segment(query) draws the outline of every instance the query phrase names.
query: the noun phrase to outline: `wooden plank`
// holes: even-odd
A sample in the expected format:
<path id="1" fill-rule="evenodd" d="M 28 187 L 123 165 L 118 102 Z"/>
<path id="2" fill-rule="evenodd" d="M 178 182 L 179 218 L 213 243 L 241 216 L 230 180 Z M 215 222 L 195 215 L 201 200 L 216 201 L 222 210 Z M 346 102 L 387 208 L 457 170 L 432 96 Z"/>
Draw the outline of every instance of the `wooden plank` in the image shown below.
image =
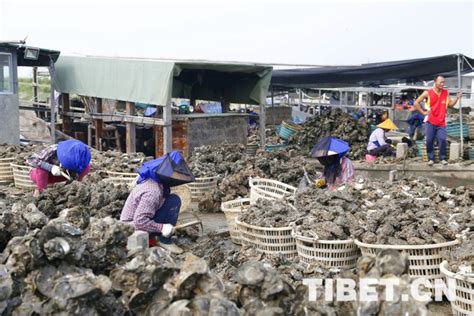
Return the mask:
<path id="1" fill-rule="evenodd" d="M 128 153 L 132 153 L 136 152 L 136 129 L 135 124 L 131 122 L 127 122 L 126 125 L 126 152 Z M 134 103 L 130 102 L 126 102 L 126 114 L 130 116 L 134 116 L 135 114 L 135 107 Z"/>
<path id="2" fill-rule="evenodd" d="M 63 124 L 63 131 L 66 135 L 70 135 L 72 131 L 72 122 L 71 118 L 67 116 L 61 115 Z M 63 93 L 62 95 L 63 111 L 65 112 L 69 112 L 70 110 L 70 101 L 69 94 L 67 93 Z"/>
<path id="3" fill-rule="evenodd" d="M 144 117 L 138 116 L 132 116 L 121 114 L 114 114 L 92 113 L 86 113 L 68 112 L 66 113 L 62 113 L 62 115 L 68 116 L 76 118 L 93 119 L 100 119 L 104 121 L 119 121 L 124 123 L 131 122 L 136 124 L 140 124 L 155 125 L 162 126 L 164 123 L 163 119 L 159 118 Z"/>
<path id="4" fill-rule="evenodd" d="M 103 120 L 101 119 L 94 119 L 95 134 L 95 138 L 96 142 L 95 147 L 97 150 L 101 150 L 101 141 L 103 133 Z M 96 112 L 98 113 L 102 113 L 102 99 L 97 97 L 96 102 Z"/>

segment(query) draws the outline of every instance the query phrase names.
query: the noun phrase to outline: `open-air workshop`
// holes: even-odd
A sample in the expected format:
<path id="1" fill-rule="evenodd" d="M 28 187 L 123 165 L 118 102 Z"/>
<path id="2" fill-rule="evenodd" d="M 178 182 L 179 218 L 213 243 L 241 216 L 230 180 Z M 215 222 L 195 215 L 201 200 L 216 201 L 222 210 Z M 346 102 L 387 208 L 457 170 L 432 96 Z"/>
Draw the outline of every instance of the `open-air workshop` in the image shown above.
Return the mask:
<path id="1" fill-rule="evenodd" d="M 202 60 L 83 55 L 36 47 L 21 41 L 0 41 L 0 316 L 41 315 L 166 315 L 257 316 L 304 315 L 474 315 L 474 59 L 461 53 L 351 65 L 311 65 Z"/>

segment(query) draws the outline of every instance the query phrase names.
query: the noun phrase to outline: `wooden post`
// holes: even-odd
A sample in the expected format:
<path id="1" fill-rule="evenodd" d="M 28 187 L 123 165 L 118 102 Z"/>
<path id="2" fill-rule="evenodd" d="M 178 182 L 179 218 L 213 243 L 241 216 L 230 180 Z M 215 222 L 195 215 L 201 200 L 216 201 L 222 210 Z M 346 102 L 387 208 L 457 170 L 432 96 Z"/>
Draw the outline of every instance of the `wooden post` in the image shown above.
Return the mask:
<path id="1" fill-rule="evenodd" d="M 72 132 L 72 119 L 68 116 L 62 115 L 63 133 L 67 134 L 65 135 L 70 135 Z M 69 112 L 70 112 L 70 101 L 69 94 L 67 93 L 63 93 L 62 96 L 62 103 L 63 107 L 62 109 L 62 113 Z"/>
<path id="2" fill-rule="evenodd" d="M 155 158 L 162 156 L 164 152 L 163 147 L 163 126 L 155 125 L 153 127 L 154 131 L 155 145 Z M 161 116 L 163 111 L 163 107 L 157 106 L 157 110 L 155 116 L 157 118 Z"/>
<path id="3" fill-rule="evenodd" d="M 101 143 L 103 132 L 103 120 L 101 119 L 94 119 L 95 133 L 96 144 L 96 148 L 97 150 L 101 150 Z M 102 114 L 102 99 L 100 98 L 96 98 L 96 113 L 100 114 L 101 112 Z"/>
<path id="4" fill-rule="evenodd" d="M 33 89 L 33 107 L 38 107 L 40 106 L 36 104 L 38 101 L 38 67 L 33 67 L 33 79 L 32 83 Z M 44 118 L 40 115 L 45 115 L 39 111 L 35 111 L 37 117 L 40 118 Z"/>
<path id="5" fill-rule="evenodd" d="M 136 128 L 134 123 L 128 122 L 126 124 L 126 153 L 131 153 L 136 152 Z M 129 115 L 135 115 L 135 107 L 134 103 L 130 102 L 126 102 L 126 114 Z"/>
<path id="6" fill-rule="evenodd" d="M 163 131 L 163 150 L 165 154 L 170 152 L 173 150 L 172 145 L 172 114 L 171 105 L 171 101 L 170 99 L 168 103 L 163 109 L 163 118 L 164 122 Z"/>

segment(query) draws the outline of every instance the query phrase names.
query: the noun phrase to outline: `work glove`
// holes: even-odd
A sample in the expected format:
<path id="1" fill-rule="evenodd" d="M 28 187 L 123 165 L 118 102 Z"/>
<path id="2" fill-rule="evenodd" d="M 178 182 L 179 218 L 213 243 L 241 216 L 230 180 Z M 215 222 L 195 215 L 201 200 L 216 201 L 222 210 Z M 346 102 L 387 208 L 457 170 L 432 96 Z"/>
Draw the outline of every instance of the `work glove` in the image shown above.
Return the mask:
<path id="1" fill-rule="evenodd" d="M 62 176 L 62 171 L 60 167 L 55 165 L 54 164 L 51 168 L 51 174 L 54 176 Z"/>
<path id="2" fill-rule="evenodd" d="M 173 225 L 169 224 L 163 224 L 162 227 L 161 233 L 163 237 L 169 237 L 174 233 L 175 229 L 175 227 Z"/>

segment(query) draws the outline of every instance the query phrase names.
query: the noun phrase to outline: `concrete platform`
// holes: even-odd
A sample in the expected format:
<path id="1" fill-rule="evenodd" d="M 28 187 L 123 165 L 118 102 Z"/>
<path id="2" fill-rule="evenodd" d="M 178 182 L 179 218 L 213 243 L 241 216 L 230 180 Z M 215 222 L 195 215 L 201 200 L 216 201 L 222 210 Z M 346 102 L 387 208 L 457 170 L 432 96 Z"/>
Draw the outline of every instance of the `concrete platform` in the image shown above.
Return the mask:
<path id="1" fill-rule="evenodd" d="M 474 161 L 472 160 L 451 164 L 444 166 L 438 163 L 433 166 L 428 166 L 426 162 L 406 160 L 405 164 L 401 163 L 381 163 L 353 162 L 354 167 L 356 171 L 356 175 L 360 175 L 364 177 L 383 180 L 389 180 L 389 171 L 397 170 L 399 177 L 406 175 L 421 176 L 429 178 L 443 186 L 450 187 L 455 187 L 465 185 L 474 185 Z M 307 158 L 308 161 L 317 161 L 313 158 Z"/>
<path id="2" fill-rule="evenodd" d="M 372 164 L 364 162 L 354 162 L 354 167 L 358 175 L 362 175 L 367 177 L 385 180 L 389 180 L 389 172 L 396 169 L 400 177 L 407 174 L 427 177 L 440 184 L 449 187 L 454 187 L 464 185 L 474 185 L 474 161 L 468 161 L 461 163 L 451 164 L 444 166 L 440 164 L 436 164 L 430 167 L 424 162 L 412 162 L 408 161 L 404 164 Z"/>

